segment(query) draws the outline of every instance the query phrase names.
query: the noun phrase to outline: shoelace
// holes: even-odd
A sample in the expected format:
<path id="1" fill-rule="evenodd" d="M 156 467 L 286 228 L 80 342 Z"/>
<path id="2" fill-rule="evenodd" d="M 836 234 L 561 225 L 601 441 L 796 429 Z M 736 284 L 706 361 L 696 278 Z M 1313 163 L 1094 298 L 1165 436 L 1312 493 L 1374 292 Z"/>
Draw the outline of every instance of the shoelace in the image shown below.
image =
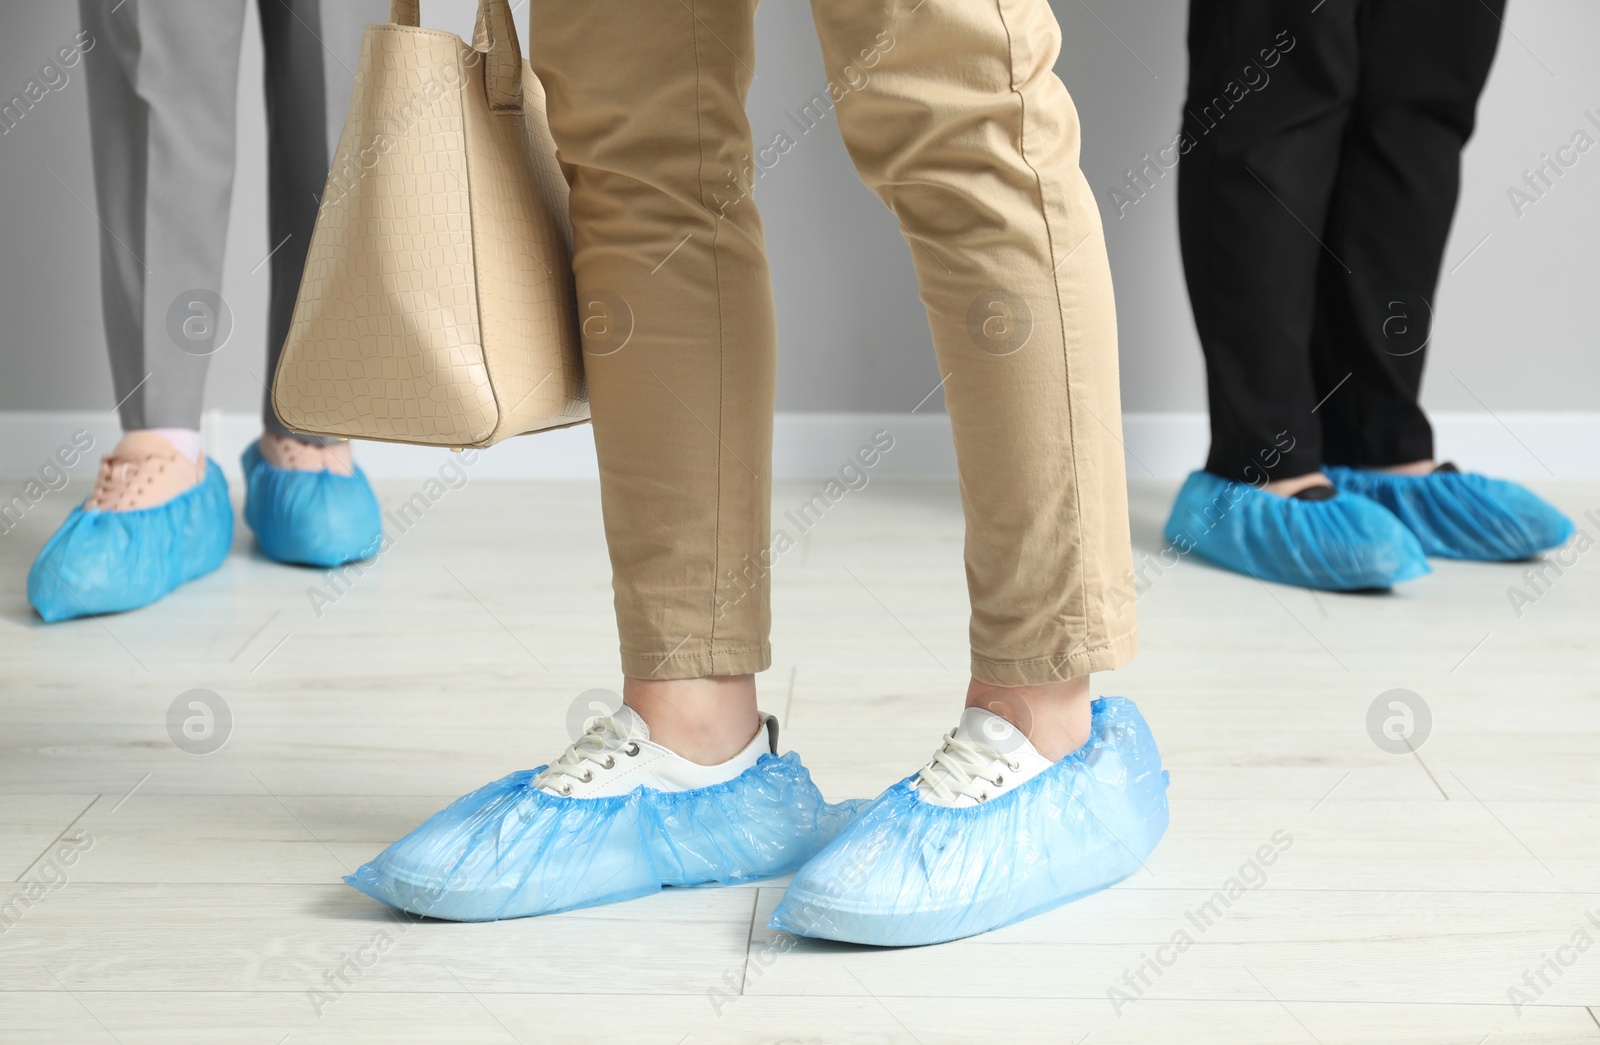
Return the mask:
<path id="1" fill-rule="evenodd" d="M 86 501 L 87 506 L 109 509 L 124 505 L 132 497 L 144 488 L 136 485 L 142 480 L 147 484 L 156 472 L 183 459 L 175 453 L 170 455 L 152 455 L 144 457 L 116 457 L 108 455 L 102 458 L 95 485 Z"/>
<path id="2" fill-rule="evenodd" d="M 952 803 L 962 796 L 981 802 L 989 798 L 986 785 L 1001 787 L 1004 781 L 1003 772 L 991 777 L 983 775 L 996 760 L 1002 761 L 1012 772 L 1020 770 L 1020 763 L 1006 756 L 992 746 L 957 737 L 955 730 L 946 735 L 943 745 L 917 777 L 918 785 L 926 788 L 943 801 Z"/>
<path id="3" fill-rule="evenodd" d="M 572 744 L 531 782 L 534 788 L 552 787 L 562 796 L 571 795 L 573 782 L 588 783 L 593 779 L 593 771 L 589 766 L 589 762 L 606 770 L 614 767 L 616 753 L 620 752 L 629 757 L 637 756 L 640 749 L 638 744 L 630 738 L 622 736 L 610 715 L 596 721 L 585 734 Z"/>

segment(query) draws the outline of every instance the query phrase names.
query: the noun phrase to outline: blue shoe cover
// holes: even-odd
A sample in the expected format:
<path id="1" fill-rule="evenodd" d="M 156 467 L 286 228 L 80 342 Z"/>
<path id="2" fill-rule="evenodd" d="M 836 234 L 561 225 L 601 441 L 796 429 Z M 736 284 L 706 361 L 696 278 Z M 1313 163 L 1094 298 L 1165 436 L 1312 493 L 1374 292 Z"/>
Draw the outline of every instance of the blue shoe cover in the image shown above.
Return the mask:
<path id="1" fill-rule="evenodd" d="M 1343 591 L 1386 588 L 1431 572 L 1421 545 L 1399 519 L 1381 505 L 1353 491 L 1342 491 L 1326 501 L 1310 501 L 1280 497 L 1201 470 L 1190 474 L 1179 493 L 1165 529 L 1165 538 L 1181 553 L 1193 551 L 1217 565 L 1261 579 L 1310 588 Z"/>
<path id="2" fill-rule="evenodd" d="M 265 461 L 253 442 L 241 459 L 247 487 L 244 514 L 264 554 L 277 561 L 290 564 L 332 567 L 373 557 L 379 550 L 382 539 L 380 509 L 369 483 L 358 466 L 353 476 L 278 468 Z"/>
<path id="3" fill-rule="evenodd" d="M 166 503 L 150 508 L 123 512 L 76 507 L 36 557 L 26 581 L 29 602 L 46 622 L 131 610 L 148 605 L 184 583 L 214 571 L 225 559 L 233 539 L 233 514 L 225 478 L 216 463 L 209 460 L 202 481 Z"/>
<path id="4" fill-rule="evenodd" d="M 1522 560 L 1565 543 L 1576 530 L 1571 519 L 1522 485 L 1481 475 L 1448 470 L 1421 476 L 1403 476 L 1340 466 L 1325 469 L 1339 490 L 1353 492 L 1374 500 L 1394 514 L 1416 536 L 1427 555 L 1448 558 L 1496 561 Z"/>
<path id="5" fill-rule="evenodd" d="M 414 914 L 455 921 L 485 921 L 547 914 L 645 896 L 666 887 L 749 881 L 786 873 L 801 865 L 839 832 L 861 801 L 831 805 L 823 799 L 795 752 L 762 756 L 756 765 L 724 784 L 677 792 L 641 788 L 616 797 L 564 798 L 530 786 L 542 768 L 514 773 L 462 797 L 343 880 L 354 889 Z"/>
<path id="6" fill-rule="evenodd" d="M 1107 888 L 1134 872 L 1155 847 L 1168 825 L 1167 776 L 1147 725 L 1132 702 L 1116 697 L 1094 700 L 1091 738 L 1084 746 L 1020 786 L 974 807 L 948 807 L 919 798 L 915 774 L 889 788 L 797 873 L 770 920 L 769 927 L 802 936 L 884 946 L 911 946 L 943 942 L 997 929 Z"/>

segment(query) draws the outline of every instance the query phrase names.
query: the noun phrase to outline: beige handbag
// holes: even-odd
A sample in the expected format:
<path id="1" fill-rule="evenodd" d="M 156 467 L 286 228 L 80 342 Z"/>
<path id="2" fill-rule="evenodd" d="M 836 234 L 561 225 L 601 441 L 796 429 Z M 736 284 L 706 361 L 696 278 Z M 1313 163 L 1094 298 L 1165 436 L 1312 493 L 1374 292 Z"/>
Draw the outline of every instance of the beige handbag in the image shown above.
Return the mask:
<path id="1" fill-rule="evenodd" d="M 580 423 L 589 418 L 571 271 L 571 236 L 565 183 L 546 121 L 544 91 L 522 55 L 507 0 L 480 0 L 474 47 L 453 34 L 419 28 L 418 0 L 391 0 L 391 23 L 366 27 L 351 108 L 321 203 L 289 334 L 274 377 L 272 400 L 282 422 L 299 432 L 454 447 L 485 447 L 510 436 Z"/>

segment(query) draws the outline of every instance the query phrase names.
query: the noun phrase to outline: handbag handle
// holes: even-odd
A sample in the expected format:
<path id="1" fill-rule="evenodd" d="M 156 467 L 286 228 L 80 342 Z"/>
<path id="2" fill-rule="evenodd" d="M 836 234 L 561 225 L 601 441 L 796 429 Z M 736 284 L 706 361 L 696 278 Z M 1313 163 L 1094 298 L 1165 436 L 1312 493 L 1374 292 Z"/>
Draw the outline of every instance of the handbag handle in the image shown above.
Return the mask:
<path id="1" fill-rule="evenodd" d="M 485 80 L 491 110 L 522 110 L 522 57 L 520 45 L 508 0 L 480 0 L 472 47 L 484 55 L 486 63 Z M 420 0 L 390 0 L 390 23 L 415 27 L 420 25 Z"/>

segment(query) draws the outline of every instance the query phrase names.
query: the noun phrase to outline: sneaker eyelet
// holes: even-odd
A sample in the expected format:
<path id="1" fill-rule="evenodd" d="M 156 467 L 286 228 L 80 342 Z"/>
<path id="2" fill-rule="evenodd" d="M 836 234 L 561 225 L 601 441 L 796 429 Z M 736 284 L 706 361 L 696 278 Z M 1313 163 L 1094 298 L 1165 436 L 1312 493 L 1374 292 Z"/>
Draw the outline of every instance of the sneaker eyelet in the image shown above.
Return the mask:
<path id="1" fill-rule="evenodd" d="M 980 792 L 979 802 L 983 802 L 987 801 L 990 797 L 987 791 Z"/>
<path id="2" fill-rule="evenodd" d="M 624 753 L 629 757 L 634 757 L 638 755 L 640 751 L 639 745 L 635 742 L 630 742 L 630 743 Z"/>
<path id="3" fill-rule="evenodd" d="M 560 792 L 561 795 L 565 797 L 572 795 L 572 785 L 569 783 L 564 785 Z"/>
<path id="4" fill-rule="evenodd" d="M 1004 783 L 1004 778 L 1003 774 L 998 774 L 996 778 L 991 782 L 997 787 L 1002 787 Z"/>
<path id="5" fill-rule="evenodd" d="M 603 768 L 607 770 L 614 768 L 615 764 L 615 760 L 614 756 L 608 756 L 607 759 L 603 764 Z"/>
<path id="6" fill-rule="evenodd" d="M 1015 772 L 1020 770 L 1020 762 L 1018 761 L 1007 760 L 1006 764 L 1011 771 Z"/>
<path id="7" fill-rule="evenodd" d="M 586 770 L 584 776 L 580 777 L 580 782 L 587 783 L 592 782 L 593 776 L 592 770 Z"/>

